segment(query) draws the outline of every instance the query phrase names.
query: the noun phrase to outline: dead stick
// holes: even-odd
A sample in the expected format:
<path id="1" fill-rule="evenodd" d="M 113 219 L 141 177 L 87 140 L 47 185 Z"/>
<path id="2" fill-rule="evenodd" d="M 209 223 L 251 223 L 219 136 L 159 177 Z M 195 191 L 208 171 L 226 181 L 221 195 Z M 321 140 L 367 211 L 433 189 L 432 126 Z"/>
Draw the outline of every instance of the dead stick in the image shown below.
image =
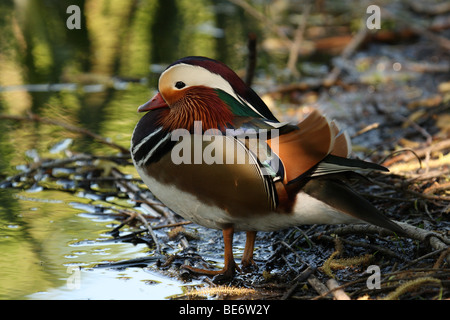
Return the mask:
<path id="1" fill-rule="evenodd" d="M 290 45 L 292 45 L 292 41 L 287 37 L 282 28 L 278 26 L 266 16 L 257 10 L 248 3 L 246 1 L 240 0 L 228 0 L 231 2 L 236 5 L 240 7 L 260 22 L 265 26 L 270 29 Z"/>
<path id="2" fill-rule="evenodd" d="M 407 223 L 403 222 L 394 221 L 403 229 L 406 237 L 416 240 L 422 241 L 422 242 L 426 241 L 436 250 L 448 247 L 450 243 L 450 239 L 446 238 L 435 232 L 422 229 L 411 225 Z M 353 233 L 360 234 L 377 233 L 383 236 L 394 235 L 394 232 L 377 226 L 372 225 L 360 224 L 356 224 L 352 225 L 348 225 L 344 227 L 337 227 L 330 231 L 330 233 L 343 234 Z"/>
<path id="3" fill-rule="evenodd" d="M 153 227 L 153 231 L 154 230 L 165 228 L 170 228 L 185 225 L 192 224 L 192 222 L 190 221 L 180 221 L 180 222 L 168 224 L 157 226 Z"/>
<path id="4" fill-rule="evenodd" d="M 120 181 L 120 179 L 117 183 L 128 191 L 128 195 L 132 200 L 136 201 L 137 194 L 144 201 L 141 205 L 149 211 L 149 212 L 156 213 L 156 216 L 165 216 L 167 220 L 171 223 L 176 223 L 173 213 L 167 209 L 167 210 L 163 209 L 166 207 L 163 205 L 155 205 L 155 200 L 151 199 L 144 194 L 142 194 L 140 189 L 135 185 L 126 181 Z M 180 240 L 182 247 L 186 249 L 189 245 L 187 239 L 183 236 Z M 117 168 L 113 168 L 112 172 L 113 176 L 118 177 L 122 177 L 123 175 Z"/>
<path id="5" fill-rule="evenodd" d="M 308 283 L 312 286 L 321 297 L 327 296 L 329 292 L 328 288 L 313 275 L 312 275 L 307 279 Z"/>
<path id="6" fill-rule="evenodd" d="M 338 282 L 334 279 L 329 279 L 326 284 L 327 284 L 327 286 L 330 290 L 332 294 L 336 300 L 351 300 L 350 298 L 340 286 Z"/>
<path id="7" fill-rule="evenodd" d="M 291 286 L 289 290 L 282 296 L 281 300 L 284 300 L 289 299 L 302 282 L 303 282 L 307 279 L 314 273 L 315 269 L 316 268 L 309 267 L 308 268 L 298 275 L 293 281 L 294 282 L 295 282 L 293 286 Z"/>
<path id="8" fill-rule="evenodd" d="M 305 7 L 298 27 L 296 31 L 295 36 L 294 42 L 291 48 L 287 65 L 288 70 L 295 76 L 299 76 L 299 73 L 296 67 L 299 51 L 301 47 L 303 40 L 303 36 L 306 28 L 307 20 L 310 12 L 311 6 L 309 2 Z"/>
<path id="9" fill-rule="evenodd" d="M 152 217 L 156 217 L 167 216 L 167 212 L 162 208 L 156 205 L 155 204 L 155 200 L 142 193 L 138 186 L 134 184 L 127 181 L 123 181 L 122 178 L 125 176 L 116 168 L 112 168 L 112 175 L 117 178 L 117 182 L 118 186 L 126 190 L 127 193 L 131 200 L 136 201 L 137 196 L 143 200 L 141 206 L 146 209 Z"/>
<path id="10" fill-rule="evenodd" d="M 116 144 L 103 137 L 88 130 L 77 126 L 72 125 L 53 119 L 41 117 L 33 113 L 29 113 L 28 116 L 20 116 L 1 114 L 0 119 L 8 120 L 21 121 L 25 121 L 38 122 L 62 127 L 72 132 L 74 132 L 88 136 L 104 144 L 119 150 L 123 153 L 127 154 L 130 151 L 126 148 Z"/>
<path id="11" fill-rule="evenodd" d="M 366 38 L 368 33 L 367 28 L 364 22 L 365 21 L 361 21 L 361 26 L 358 32 L 344 49 L 342 53 L 340 58 L 345 60 L 349 58 L 363 42 Z M 325 78 L 323 82 L 325 86 L 332 86 L 337 80 L 342 70 L 339 66 L 335 66 L 328 76 Z"/>
<path id="12" fill-rule="evenodd" d="M 420 149 L 414 151 L 415 154 L 402 154 L 395 157 L 383 163 L 383 165 L 388 166 L 392 164 L 393 163 L 400 161 L 404 161 L 406 162 L 410 160 L 415 157 L 425 157 L 428 151 L 432 153 L 450 148 L 450 139 L 446 139 L 441 141 L 440 141 Z"/>
<path id="13" fill-rule="evenodd" d="M 245 83 L 250 87 L 252 83 L 254 76 L 256 66 L 257 54 L 257 38 L 256 34 L 252 32 L 248 36 L 248 44 L 247 42 L 248 50 L 248 59 L 247 63 L 245 79 Z"/>

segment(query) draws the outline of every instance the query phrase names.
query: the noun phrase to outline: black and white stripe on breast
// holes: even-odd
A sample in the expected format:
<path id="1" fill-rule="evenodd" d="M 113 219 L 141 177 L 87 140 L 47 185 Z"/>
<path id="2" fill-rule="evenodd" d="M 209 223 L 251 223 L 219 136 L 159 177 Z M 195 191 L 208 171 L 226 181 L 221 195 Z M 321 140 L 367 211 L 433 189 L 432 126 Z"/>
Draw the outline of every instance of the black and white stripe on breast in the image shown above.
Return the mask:
<path id="1" fill-rule="evenodd" d="M 157 126 L 154 115 L 150 112 L 143 116 L 136 126 L 132 137 L 131 152 L 134 162 L 139 166 L 143 166 L 157 161 L 168 152 L 169 152 L 175 143 L 175 141 L 171 141 L 171 132 L 167 131 L 160 126 Z"/>

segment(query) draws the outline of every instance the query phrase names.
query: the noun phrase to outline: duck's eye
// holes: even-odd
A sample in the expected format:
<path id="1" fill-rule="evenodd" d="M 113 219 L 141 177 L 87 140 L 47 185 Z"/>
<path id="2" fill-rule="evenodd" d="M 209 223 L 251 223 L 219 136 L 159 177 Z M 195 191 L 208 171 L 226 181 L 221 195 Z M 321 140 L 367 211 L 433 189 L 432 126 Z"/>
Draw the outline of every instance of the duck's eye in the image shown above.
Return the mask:
<path id="1" fill-rule="evenodd" d="M 176 82 L 175 86 L 177 89 L 181 89 L 185 87 L 187 85 L 183 82 L 181 81 L 177 81 L 179 82 Z"/>

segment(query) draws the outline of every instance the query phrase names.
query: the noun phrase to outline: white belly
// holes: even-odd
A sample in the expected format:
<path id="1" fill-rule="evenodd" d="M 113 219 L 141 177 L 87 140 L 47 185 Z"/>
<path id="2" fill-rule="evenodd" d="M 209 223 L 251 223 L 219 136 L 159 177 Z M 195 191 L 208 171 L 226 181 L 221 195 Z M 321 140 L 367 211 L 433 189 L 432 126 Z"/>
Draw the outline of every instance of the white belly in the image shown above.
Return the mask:
<path id="1" fill-rule="evenodd" d="M 172 185 L 163 184 L 145 174 L 139 168 L 137 170 L 139 174 L 152 193 L 165 205 L 179 215 L 188 220 L 203 226 L 216 229 L 222 229 L 225 225 L 232 224 L 236 230 L 253 231 L 272 231 L 305 224 L 329 224 L 352 223 L 361 223 L 362 221 L 342 213 L 306 194 L 301 192 L 297 195 L 296 204 L 292 213 L 282 213 L 274 212 L 257 215 L 256 213 L 246 217 L 236 217 L 217 207 L 206 204 L 200 201 L 193 194 L 181 191 Z"/>
<path id="2" fill-rule="evenodd" d="M 201 202 L 193 195 L 189 193 L 181 191 L 172 185 L 163 184 L 145 174 L 138 167 L 137 170 L 143 181 L 149 188 L 152 193 L 156 197 L 165 205 L 173 211 L 188 220 L 209 228 L 222 229 L 223 225 L 231 223 L 229 214 L 216 207 L 210 206 Z"/>

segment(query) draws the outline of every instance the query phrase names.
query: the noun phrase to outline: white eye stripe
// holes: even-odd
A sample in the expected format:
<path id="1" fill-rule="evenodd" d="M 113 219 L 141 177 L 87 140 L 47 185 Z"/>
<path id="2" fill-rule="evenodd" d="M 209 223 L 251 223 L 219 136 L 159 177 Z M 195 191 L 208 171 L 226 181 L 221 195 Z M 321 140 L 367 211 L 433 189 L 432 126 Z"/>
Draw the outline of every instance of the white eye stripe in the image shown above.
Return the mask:
<path id="1" fill-rule="evenodd" d="M 160 89 L 164 89 L 169 84 L 174 84 L 175 86 L 179 82 L 183 82 L 187 88 L 187 86 L 205 86 L 220 89 L 224 91 L 237 99 L 236 95 L 230 84 L 223 78 L 219 75 L 211 72 L 202 67 L 193 65 L 180 63 L 169 68 L 162 73 L 159 81 Z"/>

